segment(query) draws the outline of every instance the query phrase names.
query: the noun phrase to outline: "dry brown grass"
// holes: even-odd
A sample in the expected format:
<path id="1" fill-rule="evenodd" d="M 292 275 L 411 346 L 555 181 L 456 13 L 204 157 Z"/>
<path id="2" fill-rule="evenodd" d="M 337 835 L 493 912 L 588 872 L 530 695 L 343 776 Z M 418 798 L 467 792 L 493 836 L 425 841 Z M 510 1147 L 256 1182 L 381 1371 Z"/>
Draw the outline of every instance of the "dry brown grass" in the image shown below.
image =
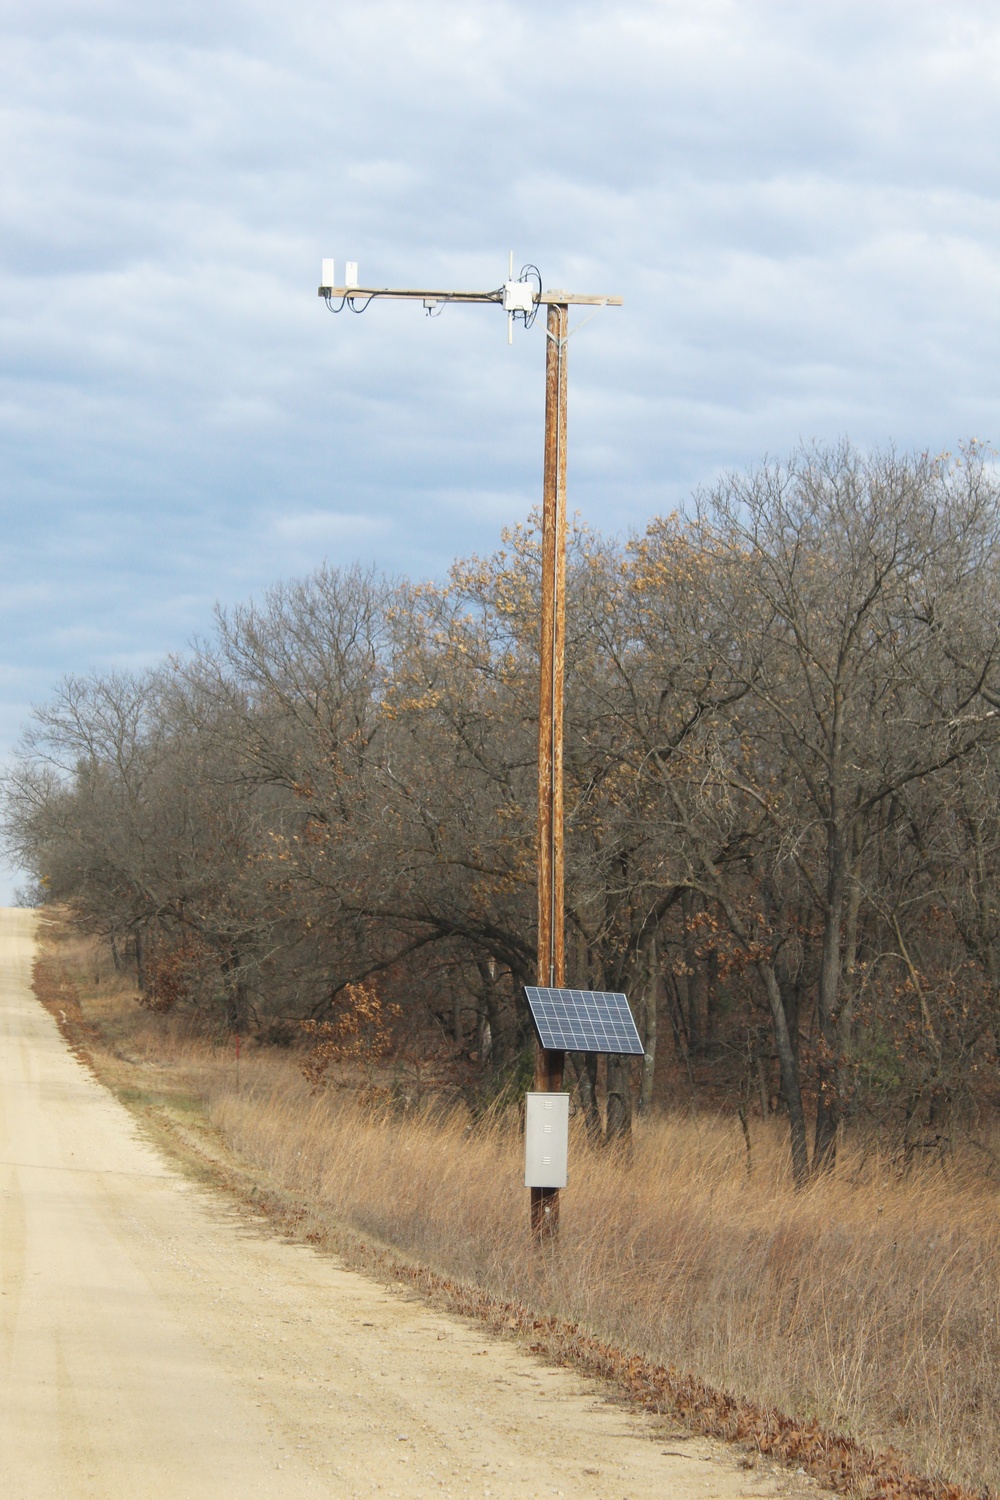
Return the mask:
<path id="1" fill-rule="evenodd" d="M 896 1164 L 846 1143 L 837 1173 L 796 1194 L 789 1181 L 785 1133 L 779 1124 L 756 1123 L 751 1174 L 738 1122 L 715 1118 L 661 1117 L 639 1128 L 630 1155 L 593 1149 L 581 1130 L 574 1136 L 558 1251 L 541 1256 L 528 1245 L 519 1122 L 511 1113 L 474 1123 L 454 1110 L 399 1113 L 389 1106 L 364 1105 L 344 1089 L 311 1093 L 292 1057 L 268 1049 L 244 1052 L 238 1084 L 233 1052 L 191 1035 L 178 1020 L 142 1013 L 122 988 L 93 983 L 94 958 L 72 944 L 61 951 L 78 975 L 82 1012 L 113 1082 L 127 1095 L 203 1111 L 229 1148 L 266 1182 L 313 1205 L 314 1212 L 388 1244 L 446 1276 L 472 1282 L 495 1296 L 577 1322 L 606 1340 L 797 1417 L 850 1433 L 880 1449 L 893 1444 L 926 1473 L 1000 1491 L 1000 1237 L 997 1232 L 998 1191 L 977 1152 L 921 1164 L 903 1177 Z"/>
<path id="2" fill-rule="evenodd" d="M 631 1158 L 590 1148 L 581 1130 L 572 1141 L 573 1180 L 564 1195 L 559 1254 L 539 1258 L 526 1243 L 521 1144 L 515 1122 L 501 1118 L 472 1128 L 459 1115 L 400 1117 L 331 1095 L 313 1096 L 285 1067 L 263 1058 L 250 1065 L 241 1094 L 226 1083 L 210 1091 L 209 1114 L 233 1148 L 275 1181 L 356 1227 L 454 1276 L 471 1279 L 496 1294 L 584 1324 L 604 1338 L 796 1415 L 907 1452 L 921 1467 L 978 1485 L 1000 1486 L 1000 1330 L 997 1317 L 1000 1276 L 996 1191 L 952 1171 L 924 1168 L 903 1180 L 884 1164 L 870 1161 L 860 1179 L 846 1169 L 800 1194 L 789 1185 L 784 1135 L 778 1127 L 759 1132 L 754 1173 L 748 1178 L 739 1124 L 713 1119 L 660 1119 L 639 1130 Z"/>

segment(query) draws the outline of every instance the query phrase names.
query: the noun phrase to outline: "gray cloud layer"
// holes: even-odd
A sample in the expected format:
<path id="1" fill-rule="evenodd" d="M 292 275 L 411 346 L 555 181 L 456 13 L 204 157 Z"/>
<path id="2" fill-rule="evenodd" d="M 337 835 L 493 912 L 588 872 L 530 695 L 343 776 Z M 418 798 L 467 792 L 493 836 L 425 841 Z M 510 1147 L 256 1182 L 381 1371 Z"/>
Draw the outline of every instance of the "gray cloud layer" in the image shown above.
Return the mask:
<path id="1" fill-rule="evenodd" d="M 0 5 L 0 219 L 0 434 L 5 452 L 0 744 L 62 671 L 152 659 L 206 625 L 214 598 L 233 599 L 320 561 L 372 557 L 391 569 L 441 573 L 455 552 L 492 546 L 501 523 L 525 516 L 539 492 L 542 340 L 539 328 L 507 350 L 498 312 L 455 308 L 429 323 L 418 307 L 377 305 L 363 318 L 330 319 L 315 293 L 321 254 L 356 259 L 375 282 L 496 286 L 509 248 L 540 265 L 546 284 L 624 293 L 625 308 L 602 313 L 571 346 L 571 501 L 601 528 L 638 525 L 720 471 L 814 437 L 943 449 L 965 436 L 997 437 L 1000 11 L 983 4 L 663 0 L 659 3 L 315 3 L 33 3 Z"/>

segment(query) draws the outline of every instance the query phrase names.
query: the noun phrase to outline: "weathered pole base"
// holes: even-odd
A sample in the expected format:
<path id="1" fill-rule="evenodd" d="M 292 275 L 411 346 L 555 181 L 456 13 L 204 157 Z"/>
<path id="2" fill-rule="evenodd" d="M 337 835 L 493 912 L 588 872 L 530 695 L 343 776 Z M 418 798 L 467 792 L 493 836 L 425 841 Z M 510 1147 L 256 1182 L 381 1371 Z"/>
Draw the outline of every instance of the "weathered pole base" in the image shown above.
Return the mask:
<path id="1" fill-rule="evenodd" d="M 530 1214 L 532 1235 L 536 1242 L 543 1243 L 557 1236 L 559 1217 L 559 1188 L 530 1188 L 531 1200 Z"/>

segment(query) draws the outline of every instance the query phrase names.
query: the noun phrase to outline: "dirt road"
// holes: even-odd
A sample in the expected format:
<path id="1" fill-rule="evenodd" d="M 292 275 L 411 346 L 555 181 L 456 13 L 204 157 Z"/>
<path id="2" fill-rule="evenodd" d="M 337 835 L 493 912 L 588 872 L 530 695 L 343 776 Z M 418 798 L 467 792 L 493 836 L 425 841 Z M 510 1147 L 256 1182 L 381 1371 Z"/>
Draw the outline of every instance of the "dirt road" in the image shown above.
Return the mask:
<path id="1" fill-rule="evenodd" d="M 314 1253 L 250 1227 L 211 1194 L 187 1181 L 139 1135 L 133 1120 L 72 1055 L 29 989 L 35 917 L 0 910 L 0 1494 L 7 1500 L 159 1500 L 329 1496 L 573 1497 L 577 1500 L 681 1500 L 817 1493 L 805 1480 L 742 1470 L 725 1448 L 663 1432 L 602 1402 L 598 1389 L 571 1373 L 553 1369 Z"/>

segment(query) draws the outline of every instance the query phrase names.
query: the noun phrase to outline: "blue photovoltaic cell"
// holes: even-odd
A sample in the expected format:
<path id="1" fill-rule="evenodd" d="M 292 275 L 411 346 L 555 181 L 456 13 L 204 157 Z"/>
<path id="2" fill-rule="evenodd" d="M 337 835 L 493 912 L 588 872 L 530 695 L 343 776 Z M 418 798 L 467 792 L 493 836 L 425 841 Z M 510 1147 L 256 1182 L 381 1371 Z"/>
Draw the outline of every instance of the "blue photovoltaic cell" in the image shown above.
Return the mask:
<path id="1" fill-rule="evenodd" d="M 622 1055 L 642 1055 L 644 1050 L 624 993 L 525 986 L 525 994 L 541 1045 L 544 1049 Z"/>

